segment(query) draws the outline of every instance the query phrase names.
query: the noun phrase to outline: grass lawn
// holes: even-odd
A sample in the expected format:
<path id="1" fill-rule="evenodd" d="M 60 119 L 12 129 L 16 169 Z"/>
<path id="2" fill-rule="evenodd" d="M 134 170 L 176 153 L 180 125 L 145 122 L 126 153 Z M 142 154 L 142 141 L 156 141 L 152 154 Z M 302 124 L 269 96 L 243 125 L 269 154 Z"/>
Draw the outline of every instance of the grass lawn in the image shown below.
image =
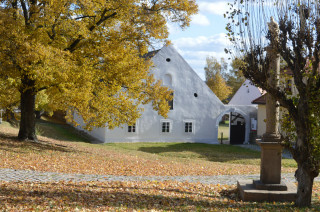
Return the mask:
<path id="1" fill-rule="evenodd" d="M 88 141 L 74 133 L 74 130 L 70 126 L 41 120 L 37 125 L 38 132 L 45 136 L 39 136 L 40 143 L 24 142 L 20 142 L 15 139 L 18 129 L 12 127 L 6 123 L 0 125 L 0 153 L 1 167 L 5 168 L 24 169 L 70 173 L 97 174 L 124 175 L 137 175 L 141 176 L 152 175 L 203 175 L 256 174 L 260 172 L 260 153 L 255 151 L 230 145 L 217 145 L 186 143 L 122 143 L 100 144 L 90 144 Z M 284 159 L 283 164 L 283 172 L 294 172 L 296 164 L 293 160 Z"/>
<path id="2" fill-rule="evenodd" d="M 218 139 L 220 142 L 221 138 L 221 133 L 223 133 L 223 140 L 229 140 L 229 125 L 221 124 L 219 124 L 218 133 Z"/>
<path id="3" fill-rule="evenodd" d="M 85 139 L 75 134 L 72 127 L 42 120 L 37 125 L 37 130 L 40 135 L 38 143 L 16 141 L 17 129 L 4 122 L 0 127 L 0 168 L 20 169 L 31 170 L 70 173 L 97 174 L 112 175 L 133 175 L 138 176 L 169 175 L 173 176 L 184 175 L 220 175 L 243 174 L 257 174 L 260 170 L 260 153 L 255 151 L 229 145 L 217 145 L 182 143 L 137 143 L 91 144 Z M 75 183 L 68 182 L 50 183 L 0 182 L 0 209 L 7 211 L 38 210 L 63 211 L 128 211 L 143 210 L 148 211 L 153 210 L 157 211 L 168 210 L 208 210 L 213 211 L 262 210 L 271 211 L 275 209 L 285 211 L 295 210 L 290 203 L 242 203 L 237 197 L 235 186 L 215 185 L 205 185 L 197 183 L 182 183 L 169 181 L 163 182 L 107 182 L 103 183 L 97 182 Z M 287 159 L 283 161 L 282 172 L 293 172 L 296 168 L 295 161 Z M 317 183 L 314 189 L 314 205 L 316 211 L 319 207 L 319 195 L 320 185 Z"/>

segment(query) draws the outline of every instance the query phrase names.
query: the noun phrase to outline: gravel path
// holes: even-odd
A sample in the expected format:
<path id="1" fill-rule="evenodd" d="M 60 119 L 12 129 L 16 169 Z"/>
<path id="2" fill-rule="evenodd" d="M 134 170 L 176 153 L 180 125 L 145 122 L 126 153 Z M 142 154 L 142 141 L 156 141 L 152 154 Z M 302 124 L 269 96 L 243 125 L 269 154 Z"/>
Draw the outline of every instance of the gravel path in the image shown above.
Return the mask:
<path id="1" fill-rule="evenodd" d="M 1 169 L 0 170 L 0 181 L 21 181 L 44 182 L 72 181 L 74 182 L 93 181 L 101 181 L 99 182 L 108 181 L 164 181 L 166 180 L 179 181 L 198 182 L 206 184 L 221 184 L 232 185 L 237 183 L 237 180 L 248 179 L 259 179 L 259 175 L 231 175 L 209 176 L 124 176 L 102 175 L 96 175 L 74 174 L 69 174 L 49 172 L 42 172 L 27 170 Z M 293 173 L 283 173 L 282 178 L 284 181 L 295 182 L 294 175 Z M 319 177 L 314 180 L 316 181 L 320 181 Z"/>
<path id="2" fill-rule="evenodd" d="M 245 148 L 257 151 L 261 151 L 261 149 L 259 145 L 251 144 L 244 144 L 240 145 L 235 145 L 243 148 Z M 282 153 L 282 156 L 283 158 L 292 159 L 292 155 L 291 154 L 288 150 L 284 149 Z"/>
<path id="3" fill-rule="evenodd" d="M 236 184 L 238 180 L 249 179 L 257 179 L 261 178 L 259 174 L 253 175 L 230 175 L 208 176 L 124 176 L 102 175 L 71 174 L 60 173 L 50 172 L 41 172 L 29 170 L 0 169 L 0 181 L 21 181 L 44 182 L 73 181 L 73 182 L 94 181 L 156 181 L 163 181 L 168 180 L 175 181 L 179 181 L 198 182 L 206 184 L 222 184 L 231 185 Z M 295 182 L 294 173 L 282 173 L 282 180 L 291 182 Z M 244 145 L 236 145 L 245 148 L 260 151 L 260 147 L 258 145 L 248 144 Z M 284 150 L 283 154 L 283 158 L 292 158 L 290 152 Z M 320 177 L 316 177 L 314 181 L 320 181 Z"/>

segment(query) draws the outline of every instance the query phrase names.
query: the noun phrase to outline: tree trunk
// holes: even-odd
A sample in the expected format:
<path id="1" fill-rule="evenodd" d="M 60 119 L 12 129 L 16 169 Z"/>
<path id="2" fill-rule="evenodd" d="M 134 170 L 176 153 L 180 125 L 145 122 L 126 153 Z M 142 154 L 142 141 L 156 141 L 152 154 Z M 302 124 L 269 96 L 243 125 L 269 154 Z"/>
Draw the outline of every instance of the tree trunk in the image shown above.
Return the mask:
<path id="1" fill-rule="evenodd" d="M 295 173 L 295 176 L 298 182 L 297 197 L 296 202 L 295 200 L 295 205 L 299 207 L 309 207 L 311 206 L 312 190 L 314 180 L 314 176 L 313 173 L 301 164 L 298 163 L 298 168 Z"/>
<path id="2" fill-rule="evenodd" d="M 30 140 L 37 141 L 37 139 L 35 131 L 35 121 L 36 123 L 35 114 L 35 94 L 32 89 L 28 89 L 24 91 L 21 91 L 21 114 L 20 127 L 18 137 L 21 140 Z"/>
<path id="3" fill-rule="evenodd" d="M 41 119 L 42 113 L 41 111 L 35 111 L 36 120 L 37 119 Z"/>

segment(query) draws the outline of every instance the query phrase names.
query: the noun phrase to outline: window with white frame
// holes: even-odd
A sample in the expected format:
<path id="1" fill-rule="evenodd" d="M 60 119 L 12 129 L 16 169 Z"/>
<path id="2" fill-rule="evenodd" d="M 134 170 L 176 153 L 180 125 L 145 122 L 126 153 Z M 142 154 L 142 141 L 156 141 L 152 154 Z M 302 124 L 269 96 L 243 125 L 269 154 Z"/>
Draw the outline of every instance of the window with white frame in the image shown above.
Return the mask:
<path id="1" fill-rule="evenodd" d="M 193 131 L 193 123 L 191 122 L 185 122 L 185 132 L 188 133 L 192 133 Z"/>
<path id="2" fill-rule="evenodd" d="M 160 132 L 163 133 L 170 133 L 172 129 L 172 121 L 170 120 L 161 120 L 160 128 L 161 126 Z"/>
<path id="3" fill-rule="evenodd" d="M 128 132 L 131 133 L 135 133 L 136 131 L 136 126 L 134 123 L 133 125 L 129 125 L 128 128 Z"/>
<path id="4" fill-rule="evenodd" d="M 165 133 L 169 133 L 170 131 L 170 122 L 165 121 L 163 122 L 162 123 L 162 132 Z"/>
<path id="5" fill-rule="evenodd" d="M 189 119 L 185 120 L 183 120 L 184 124 L 184 132 L 190 134 L 194 134 L 195 132 L 195 120 Z"/>

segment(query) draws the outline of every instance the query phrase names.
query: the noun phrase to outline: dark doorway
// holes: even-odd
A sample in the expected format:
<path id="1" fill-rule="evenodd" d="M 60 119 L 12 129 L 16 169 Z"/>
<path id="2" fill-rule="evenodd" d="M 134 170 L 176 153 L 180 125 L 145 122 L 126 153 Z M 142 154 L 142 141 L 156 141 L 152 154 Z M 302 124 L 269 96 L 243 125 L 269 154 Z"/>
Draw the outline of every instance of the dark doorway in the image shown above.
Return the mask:
<path id="1" fill-rule="evenodd" d="M 243 144 L 245 140 L 245 120 L 243 116 L 241 114 L 237 113 L 230 113 L 230 144 L 234 144 L 232 145 L 239 144 Z"/>

